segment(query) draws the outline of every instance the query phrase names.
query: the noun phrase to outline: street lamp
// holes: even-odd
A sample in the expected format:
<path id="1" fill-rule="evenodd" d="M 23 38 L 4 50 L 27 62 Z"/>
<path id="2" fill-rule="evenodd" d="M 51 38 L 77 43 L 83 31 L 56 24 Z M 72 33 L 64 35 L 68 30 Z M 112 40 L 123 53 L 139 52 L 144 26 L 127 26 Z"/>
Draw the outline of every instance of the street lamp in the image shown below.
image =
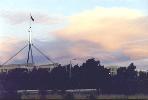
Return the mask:
<path id="1" fill-rule="evenodd" d="M 72 66 L 72 61 L 77 59 L 71 59 L 70 62 L 70 67 L 69 74 L 69 78 L 71 78 L 72 74 L 71 70 Z"/>

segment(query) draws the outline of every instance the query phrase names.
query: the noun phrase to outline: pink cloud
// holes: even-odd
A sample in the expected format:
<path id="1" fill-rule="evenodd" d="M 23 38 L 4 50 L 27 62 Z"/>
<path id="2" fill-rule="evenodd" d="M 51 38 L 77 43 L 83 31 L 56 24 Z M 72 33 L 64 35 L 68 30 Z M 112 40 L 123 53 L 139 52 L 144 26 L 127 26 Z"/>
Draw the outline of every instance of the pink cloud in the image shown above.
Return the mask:
<path id="1" fill-rule="evenodd" d="M 56 38 L 56 40 L 52 42 L 51 43 L 47 41 L 45 42 L 40 42 L 44 45 L 40 48 L 46 48 L 46 54 L 50 56 L 54 59 L 60 59 L 69 62 L 69 59 L 74 58 L 82 58 L 95 57 L 105 62 L 118 62 L 119 60 L 124 61 L 132 59 L 142 59 L 147 57 L 147 46 L 146 41 L 140 42 L 143 40 L 147 37 L 148 37 L 148 31 L 147 27 L 148 25 L 148 21 L 147 17 L 138 11 L 130 9 L 124 8 L 97 8 L 90 10 L 79 13 L 68 17 L 69 25 L 68 25 L 62 29 L 55 32 Z M 62 18 L 58 20 L 58 19 L 47 16 L 49 15 L 43 14 L 36 14 L 38 15 L 33 14 L 37 20 L 37 23 L 47 24 L 58 23 L 60 22 Z M 17 42 L 19 41 L 10 41 L 10 44 L 8 41 L 7 45 L 3 46 L 2 43 L 0 48 L 2 53 L 3 52 L 9 52 L 16 51 L 17 48 L 13 46 L 20 43 Z M 16 19 L 18 14 L 14 15 L 16 16 L 11 16 L 7 15 L 6 17 L 11 17 L 6 19 L 13 19 L 14 17 L 14 22 L 11 22 L 14 24 L 23 23 L 24 20 L 28 20 L 28 14 L 25 15 L 21 14 L 23 17 L 26 16 L 23 21 L 23 18 L 19 19 Z M 134 42 L 134 45 L 131 43 Z M 141 40 L 141 41 L 137 41 L 137 40 Z"/>
<path id="2" fill-rule="evenodd" d="M 131 57 L 131 59 L 137 59 L 135 60 L 144 59 L 148 57 L 148 50 L 147 52 L 148 46 L 146 45 L 148 45 L 147 41 L 148 43 L 148 41 L 146 38 L 145 40 L 141 41 L 143 40 L 137 40 L 132 42 L 128 42 L 125 44 L 124 45 L 123 49 L 125 50 L 123 51 L 125 55 L 127 55 Z"/>
<path id="3" fill-rule="evenodd" d="M 91 10 L 85 11 L 69 17 L 69 25 L 61 30 L 57 31 L 56 36 L 57 34 L 57 37 L 65 39 L 69 41 L 77 41 L 84 40 L 88 41 L 93 42 L 99 46 L 105 51 L 114 52 L 120 50 L 120 49 L 124 51 L 122 52 L 128 51 L 123 48 L 123 43 L 125 43 L 128 41 L 134 41 L 138 39 L 145 39 L 145 37 L 148 37 L 148 27 L 147 29 L 148 23 L 147 24 L 148 21 L 147 16 L 146 16 L 142 13 L 136 10 L 124 8 L 96 8 Z M 77 47 L 73 47 L 73 49 L 76 55 L 76 52 L 84 55 L 89 53 L 91 51 L 84 51 L 86 50 L 81 47 L 79 48 Z M 136 55 L 137 51 L 135 47 L 131 48 L 134 50 L 130 51 L 129 49 L 128 53 L 125 53 L 125 55 L 129 56 Z M 138 57 L 145 57 L 145 51 L 141 50 L 137 50 L 140 52 Z M 132 51 L 135 51 L 134 54 Z M 133 58 L 134 60 L 134 57 L 130 57 Z M 128 49 L 130 48 L 125 48 Z"/>

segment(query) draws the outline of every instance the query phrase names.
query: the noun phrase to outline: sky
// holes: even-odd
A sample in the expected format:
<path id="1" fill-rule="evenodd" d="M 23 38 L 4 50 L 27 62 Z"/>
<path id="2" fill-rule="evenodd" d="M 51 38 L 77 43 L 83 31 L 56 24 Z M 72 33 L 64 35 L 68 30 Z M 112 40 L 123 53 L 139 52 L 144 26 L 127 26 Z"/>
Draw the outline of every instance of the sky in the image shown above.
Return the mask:
<path id="1" fill-rule="evenodd" d="M 148 4 L 148 0 L 0 0 L 0 64 L 2 64 L 28 43 L 28 32 L 30 17 L 30 12 L 33 17 L 35 21 L 32 24 L 32 40 L 34 45 L 35 45 L 55 62 L 58 62 L 64 64 L 68 64 L 71 60 L 75 58 L 76 60 L 71 62 L 75 64 L 82 62 L 89 58 L 93 57 L 101 61 L 103 65 L 108 66 L 112 65 L 127 66 L 133 61 L 137 67 L 142 70 L 144 69 L 147 70 L 148 68 Z M 16 56 L 17 57 L 8 63 L 25 63 L 26 61 L 28 47 L 26 49 Z M 34 58 L 36 63 L 43 62 L 46 60 L 38 52 L 33 49 Z"/>

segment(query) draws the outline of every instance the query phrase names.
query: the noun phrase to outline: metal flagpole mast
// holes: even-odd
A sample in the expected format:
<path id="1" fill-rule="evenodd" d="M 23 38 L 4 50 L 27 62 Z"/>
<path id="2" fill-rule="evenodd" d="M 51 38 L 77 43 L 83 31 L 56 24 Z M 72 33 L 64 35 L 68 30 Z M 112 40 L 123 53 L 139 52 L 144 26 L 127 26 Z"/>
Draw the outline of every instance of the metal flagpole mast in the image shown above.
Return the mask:
<path id="1" fill-rule="evenodd" d="M 31 24 L 31 14 L 30 12 L 30 16 L 29 25 L 30 23 L 29 28 L 29 44 L 33 43 L 32 42 L 31 32 L 32 33 L 31 27 L 32 29 Z"/>
<path id="2" fill-rule="evenodd" d="M 27 65 L 29 64 L 30 57 L 31 55 L 31 61 L 33 65 L 34 63 L 32 51 L 32 36 L 31 35 L 32 31 L 31 27 L 32 29 L 31 25 L 31 21 L 35 21 L 34 20 L 30 12 L 30 18 L 29 22 L 30 26 L 29 24 L 29 31 L 28 29 L 29 35 L 29 48 L 28 52 Z"/>

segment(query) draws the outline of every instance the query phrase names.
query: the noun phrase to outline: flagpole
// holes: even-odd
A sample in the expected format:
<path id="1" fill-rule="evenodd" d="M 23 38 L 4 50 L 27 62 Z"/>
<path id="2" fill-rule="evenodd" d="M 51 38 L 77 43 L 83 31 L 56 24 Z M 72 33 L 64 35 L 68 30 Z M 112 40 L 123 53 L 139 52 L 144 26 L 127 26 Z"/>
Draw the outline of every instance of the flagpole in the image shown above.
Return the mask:
<path id="1" fill-rule="evenodd" d="M 33 18 L 30 12 L 29 21 L 29 31 L 28 29 L 29 35 L 29 42 L 28 40 L 29 44 L 28 56 L 27 61 L 27 66 L 29 63 L 30 57 L 31 55 L 31 60 L 33 65 L 34 63 L 32 51 L 32 44 L 33 46 L 32 41 L 32 36 L 31 35 L 32 31 L 31 27 L 32 29 L 31 24 L 31 22 L 35 20 Z"/>
<path id="2" fill-rule="evenodd" d="M 30 23 L 29 30 L 29 44 L 33 43 L 32 42 L 31 32 L 32 33 L 31 27 L 32 29 L 31 24 L 31 14 L 30 12 L 30 17 L 28 18 L 30 18 L 29 22 L 30 20 L 29 25 Z"/>

